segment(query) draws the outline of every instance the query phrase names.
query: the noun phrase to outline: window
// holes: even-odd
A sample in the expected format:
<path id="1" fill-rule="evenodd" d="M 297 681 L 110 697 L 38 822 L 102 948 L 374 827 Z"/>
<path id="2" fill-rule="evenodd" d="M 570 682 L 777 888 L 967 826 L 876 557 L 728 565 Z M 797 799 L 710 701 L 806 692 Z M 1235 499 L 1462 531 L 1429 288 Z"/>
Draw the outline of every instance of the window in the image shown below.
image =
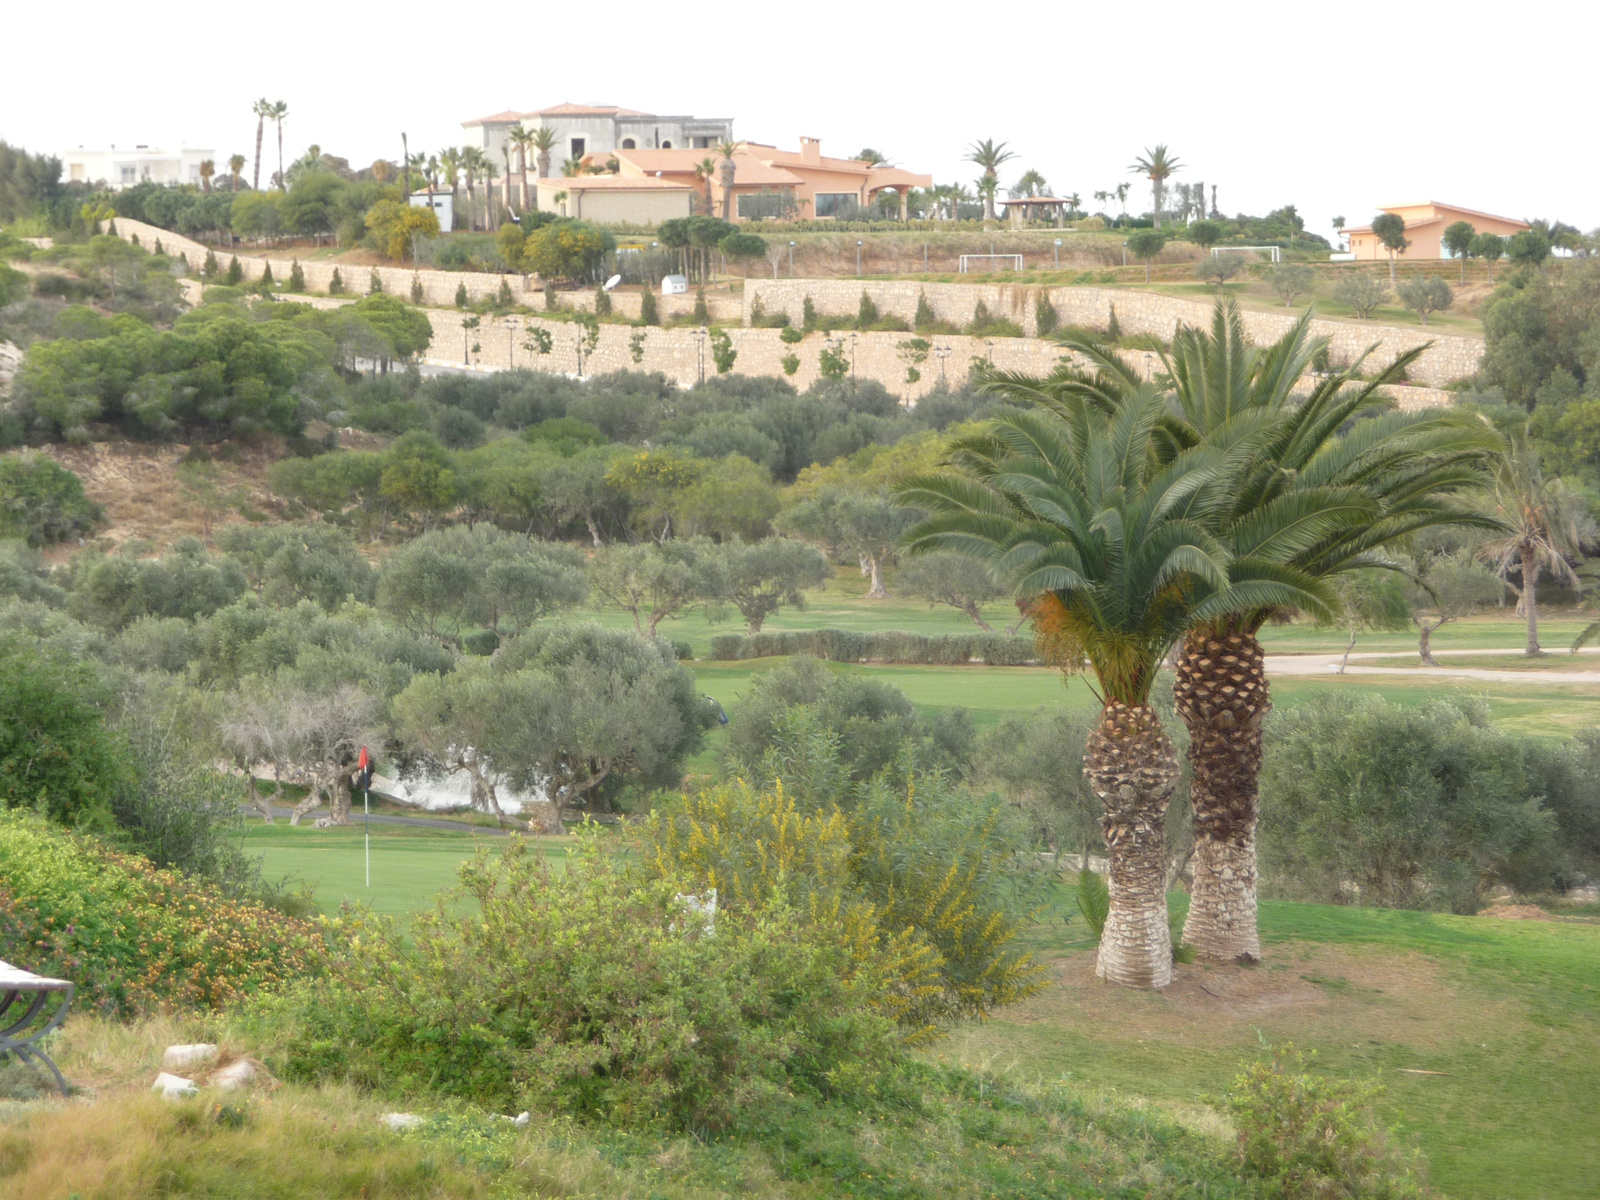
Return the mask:
<path id="1" fill-rule="evenodd" d="M 820 217 L 828 216 L 846 218 L 855 214 L 858 209 L 858 199 L 855 193 L 818 193 L 815 198 L 815 216 Z"/>
<path id="2" fill-rule="evenodd" d="M 624 138 L 621 144 L 621 148 L 629 150 L 636 148 L 635 138 Z"/>
<path id="3" fill-rule="evenodd" d="M 123 166 L 121 169 L 121 181 L 125 184 L 132 184 L 136 181 L 137 175 L 137 169 L 133 166 Z"/>
<path id="4" fill-rule="evenodd" d="M 571 157 L 575 160 L 581 160 L 584 156 L 586 152 L 586 138 L 573 137 L 570 142 L 571 148 Z"/>

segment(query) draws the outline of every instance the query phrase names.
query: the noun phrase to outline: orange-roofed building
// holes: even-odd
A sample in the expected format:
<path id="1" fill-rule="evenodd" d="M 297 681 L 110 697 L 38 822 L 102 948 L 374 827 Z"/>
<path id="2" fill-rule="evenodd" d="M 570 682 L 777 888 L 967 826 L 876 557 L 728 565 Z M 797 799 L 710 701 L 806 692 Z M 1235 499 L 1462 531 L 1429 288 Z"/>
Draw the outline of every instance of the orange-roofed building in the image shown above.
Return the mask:
<path id="1" fill-rule="evenodd" d="M 1527 221 L 1498 216 L 1435 201 L 1411 204 L 1383 206 L 1379 212 L 1401 216 L 1405 223 L 1405 236 L 1410 244 L 1395 257 L 1414 260 L 1436 259 L 1453 257 L 1443 243 L 1443 231 L 1457 221 L 1466 221 L 1479 234 L 1488 233 L 1506 237 L 1531 228 Z M 1351 253 L 1356 260 L 1388 259 L 1389 251 L 1376 236 L 1369 225 L 1344 230 Z"/>
<path id="2" fill-rule="evenodd" d="M 722 178 L 722 156 L 703 149 L 619 149 L 608 155 L 591 155 L 587 163 L 598 167 L 615 158 L 619 176 L 661 178 L 694 187 L 704 210 L 708 186 L 712 211 L 720 216 L 726 209 L 734 220 L 752 220 L 787 215 L 797 218 L 846 218 L 876 202 L 880 193 L 890 189 L 898 195 L 902 218 L 906 211 L 906 195 L 911 188 L 932 188 L 932 177 L 884 165 L 873 165 L 860 160 L 823 157 L 818 138 L 802 138 L 800 151 L 792 152 L 754 143 L 742 143 L 733 157 L 732 205 L 727 207 Z M 712 160 L 709 184 L 697 171 L 708 157 Z"/>

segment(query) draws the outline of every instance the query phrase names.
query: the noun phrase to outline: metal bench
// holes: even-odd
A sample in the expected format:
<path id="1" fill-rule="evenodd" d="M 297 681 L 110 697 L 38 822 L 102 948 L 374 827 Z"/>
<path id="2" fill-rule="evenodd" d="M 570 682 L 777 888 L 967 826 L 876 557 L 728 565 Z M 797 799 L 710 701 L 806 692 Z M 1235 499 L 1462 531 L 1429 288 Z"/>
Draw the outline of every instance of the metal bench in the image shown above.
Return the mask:
<path id="1" fill-rule="evenodd" d="M 39 1044 L 44 1037 L 59 1026 L 66 1017 L 74 990 L 72 982 L 37 975 L 0 960 L 0 1053 L 12 1052 L 22 1061 L 35 1060 L 50 1069 L 64 1097 L 69 1094 L 68 1085 L 52 1060 Z"/>

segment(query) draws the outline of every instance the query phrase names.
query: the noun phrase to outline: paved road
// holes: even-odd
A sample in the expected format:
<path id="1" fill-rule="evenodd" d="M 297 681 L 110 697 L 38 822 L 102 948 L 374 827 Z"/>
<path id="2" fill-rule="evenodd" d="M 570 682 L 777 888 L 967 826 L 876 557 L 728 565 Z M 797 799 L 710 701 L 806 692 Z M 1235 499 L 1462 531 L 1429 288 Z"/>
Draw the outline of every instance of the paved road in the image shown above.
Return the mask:
<path id="1" fill-rule="evenodd" d="M 1357 665 L 1362 660 L 1409 658 L 1406 653 L 1384 652 L 1362 652 L 1350 654 L 1350 664 L 1343 673 L 1350 675 L 1399 675 L 1470 679 L 1490 682 L 1600 684 L 1600 670 L 1525 670 L 1442 666 L 1429 668 L 1414 665 L 1400 666 L 1377 666 Z M 1344 655 L 1339 653 L 1323 654 L 1266 655 L 1266 667 L 1269 675 L 1322 675 L 1335 672 Z M 1448 657 L 1523 654 L 1524 647 L 1463 650 L 1435 650 L 1434 657 L 1440 659 Z M 1600 653 L 1600 647 L 1582 649 L 1581 654 Z"/>

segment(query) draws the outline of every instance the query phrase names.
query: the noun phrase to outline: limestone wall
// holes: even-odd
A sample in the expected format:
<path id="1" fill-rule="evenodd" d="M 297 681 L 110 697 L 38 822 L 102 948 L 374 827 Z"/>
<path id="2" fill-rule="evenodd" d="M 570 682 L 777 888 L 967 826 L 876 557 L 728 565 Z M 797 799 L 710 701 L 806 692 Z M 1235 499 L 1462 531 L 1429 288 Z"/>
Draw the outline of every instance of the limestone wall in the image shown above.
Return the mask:
<path id="1" fill-rule="evenodd" d="M 799 324 L 807 295 L 820 315 L 855 315 L 864 290 L 883 315 L 913 320 L 920 295 L 925 295 L 936 316 L 961 327 L 970 322 L 980 299 L 994 315 L 1011 319 L 1032 335 L 1038 298 L 1047 293 L 1063 324 L 1105 329 L 1114 305 L 1120 327 L 1126 333 L 1148 333 L 1167 340 L 1178 324 L 1210 326 L 1211 304 L 1144 292 L 1075 286 L 1047 288 L 1017 284 L 952 284 L 909 281 L 775 280 L 751 279 L 744 288 L 744 315 L 747 323 L 757 299 L 767 314 L 787 313 L 792 323 Z M 1417 346 L 1433 343 L 1410 372 L 1411 378 L 1436 388 L 1476 374 L 1483 351 L 1482 339 L 1362 322 L 1317 319 L 1312 325 L 1314 335 L 1330 337 L 1330 354 L 1335 362 L 1353 362 L 1374 345 L 1368 363 L 1376 367 L 1387 366 L 1398 354 Z M 1248 335 L 1260 345 L 1274 341 L 1294 323 L 1295 314 L 1244 310 L 1242 314 Z"/>

